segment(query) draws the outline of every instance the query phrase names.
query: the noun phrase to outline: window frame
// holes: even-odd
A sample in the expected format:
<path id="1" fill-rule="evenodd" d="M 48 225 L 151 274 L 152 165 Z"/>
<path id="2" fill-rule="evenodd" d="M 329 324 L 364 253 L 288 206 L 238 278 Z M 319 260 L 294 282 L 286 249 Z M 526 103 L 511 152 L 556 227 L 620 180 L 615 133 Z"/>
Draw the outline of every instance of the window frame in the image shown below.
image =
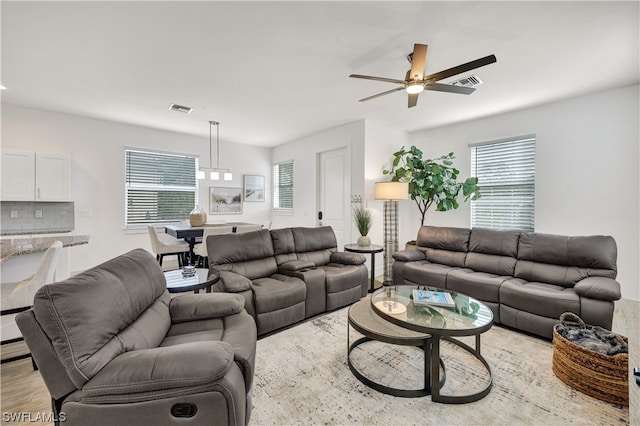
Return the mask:
<path id="1" fill-rule="evenodd" d="M 496 140 L 470 144 L 471 152 L 471 175 L 478 177 L 478 187 L 482 195 L 480 199 L 471 201 L 470 222 L 472 227 L 481 227 L 495 229 L 518 229 L 532 233 L 535 229 L 536 134 L 529 134 Z M 483 175 L 497 176 L 498 180 L 483 183 Z M 485 159 L 483 164 L 478 165 L 478 150 L 483 150 Z M 490 171 L 478 172 L 478 167 L 493 169 L 494 173 Z M 510 158 L 510 162 L 506 162 L 503 158 L 507 154 Z M 490 156 L 496 156 L 500 158 L 492 161 Z M 478 213 L 481 207 L 487 214 Z M 501 150 L 500 145 L 504 145 Z"/>
<path id="2" fill-rule="evenodd" d="M 166 151 L 126 146 L 124 149 L 124 225 L 125 229 L 136 229 L 145 228 L 149 225 L 155 226 L 161 224 L 177 223 L 188 218 L 188 213 L 198 205 L 199 191 L 199 183 L 195 176 L 195 172 L 199 169 L 199 156 L 192 154 Z M 194 185 L 161 185 L 130 182 L 131 165 L 130 162 L 130 152 L 140 153 L 150 155 L 180 157 L 193 160 L 194 173 L 193 177 Z M 176 217 L 165 220 L 141 221 L 130 221 L 129 203 L 131 190 L 145 191 L 176 192 L 184 192 L 193 193 L 194 205 L 186 207 L 190 210 L 183 217 Z"/>
<path id="3" fill-rule="evenodd" d="M 294 179 L 295 175 L 294 164 L 294 159 L 274 163 L 272 166 L 272 194 L 273 198 L 272 205 L 272 209 L 274 213 L 285 214 L 293 214 L 294 204 L 294 193 L 295 183 Z M 290 165 L 290 173 L 291 185 L 283 185 L 279 182 L 280 174 L 280 167 L 284 165 Z M 281 207 L 282 198 L 280 195 L 280 189 L 290 187 L 291 201 L 291 207 Z"/>

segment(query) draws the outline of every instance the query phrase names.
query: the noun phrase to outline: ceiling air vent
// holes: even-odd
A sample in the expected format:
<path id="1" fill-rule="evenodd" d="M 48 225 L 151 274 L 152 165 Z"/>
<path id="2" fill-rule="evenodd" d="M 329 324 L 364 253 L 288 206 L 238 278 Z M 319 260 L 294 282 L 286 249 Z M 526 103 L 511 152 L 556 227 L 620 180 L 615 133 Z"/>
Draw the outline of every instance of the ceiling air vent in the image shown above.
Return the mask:
<path id="1" fill-rule="evenodd" d="M 179 112 L 189 114 L 192 112 L 193 108 L 185 106 L 183 106 L 175 104 L 171 104 L 169 107 L 170 110 Z"/>
<path id="2" fill-rule="evenodd" d="M 482 82 L 477 75 L 474 74 L 458 80 L 452 82 L 449 84 L 460 86 L 470 87 L 474 87 L 479 85 L 483 83 Z"/>

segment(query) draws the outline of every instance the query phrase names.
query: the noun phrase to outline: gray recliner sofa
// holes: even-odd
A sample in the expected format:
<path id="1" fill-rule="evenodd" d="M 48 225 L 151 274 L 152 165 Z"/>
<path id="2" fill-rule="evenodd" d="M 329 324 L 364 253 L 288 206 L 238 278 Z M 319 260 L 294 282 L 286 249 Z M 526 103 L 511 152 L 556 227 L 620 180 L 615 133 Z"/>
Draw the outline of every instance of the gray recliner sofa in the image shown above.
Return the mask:
<path id="1" fill-rule="evenodd" d="M 209 236 L 206 241 L 210 270 L 220 272 L 220 280 L 211 291 L 241 294 L 245 300 L 245 308 L 256 320 L 259 336 L 321 313 L 348 305 L 367 295 L 368 275 L 364 256 L 356 253 L 338 252 L 336 237 L 331 227 L 306 228 L 302 227 L 265 230 L 239 234 L 225 234 Z"/>
<path id="2" fill-rule="evenodd" d="M 171 298 L 161 269 L 154 257 L 145 250 L 137 249 L 115 258 L 64 281 L 43 287 L 36 294 L 32 309 L 19 314 L 16 320 L 53 400 L 54 411 L 63 425 L 245 425 L 249 421 L 251 409 L 251 390 L 255 366 L 256 332 L 255 321 L 245 312 L 243 297 L 231 294 L 184 294 Z"/>
<path id="3" fill-rule="evenodd" d="M 480 228 L 473 229 L 423 226 L 418 233 L 415 250 L 404 250 L 394 254 L 393 281 L 395 285 L 411 284 L 437 287 L 456 291 L 483 301 L 493 312 L 495 322 L 551 339 L 554 326 L 563 312 L 574 312 L 589 324 L 611 329 L 615 301 L 621 298 L 620 286 L 616 279 L 617 246 L 611 236 L 569 236 Z"/>

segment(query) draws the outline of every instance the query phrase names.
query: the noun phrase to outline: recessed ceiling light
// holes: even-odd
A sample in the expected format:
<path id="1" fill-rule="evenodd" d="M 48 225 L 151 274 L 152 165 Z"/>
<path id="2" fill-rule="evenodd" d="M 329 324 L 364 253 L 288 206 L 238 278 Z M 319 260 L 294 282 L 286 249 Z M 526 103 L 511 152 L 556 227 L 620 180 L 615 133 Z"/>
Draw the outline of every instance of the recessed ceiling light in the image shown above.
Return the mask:
<path id="1" fill-rule="evenodd" d="M 192 112 L 193 108 L 172 103 L 169 107 L 170 110 L 184 113 L 189 114 Z"/>

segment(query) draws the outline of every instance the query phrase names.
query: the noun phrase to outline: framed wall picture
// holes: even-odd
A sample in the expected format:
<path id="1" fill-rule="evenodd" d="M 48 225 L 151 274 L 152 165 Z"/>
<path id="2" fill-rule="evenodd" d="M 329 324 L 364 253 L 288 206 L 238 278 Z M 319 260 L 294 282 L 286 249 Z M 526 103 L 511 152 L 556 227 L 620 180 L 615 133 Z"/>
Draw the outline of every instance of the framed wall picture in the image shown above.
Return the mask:
<path id="1" fill-rule="evenodd" d="M 260 175 L 244 175 L 244 202 L 265 202 L 265 177 Z"/>
<path id="2" fill-rule="evenodd" d="M 238 214 L 242 213 L 242 188 L 214 187 L 210 187 L 210 214 Z"/>

